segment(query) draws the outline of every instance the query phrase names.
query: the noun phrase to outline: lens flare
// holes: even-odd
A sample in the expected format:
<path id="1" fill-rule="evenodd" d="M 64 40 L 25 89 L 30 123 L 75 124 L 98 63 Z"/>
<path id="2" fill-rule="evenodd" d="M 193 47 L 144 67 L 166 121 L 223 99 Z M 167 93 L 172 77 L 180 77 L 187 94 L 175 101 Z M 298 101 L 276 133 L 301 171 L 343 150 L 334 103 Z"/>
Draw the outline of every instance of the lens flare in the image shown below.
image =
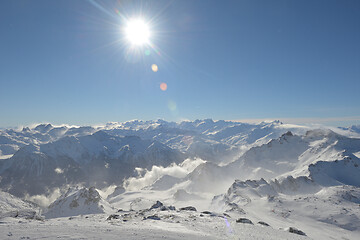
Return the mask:
<path id="1" fill-rule="evenodd" d="M 227 227 L 230 234 L 233 233 L 231 226 L 229 222 L 226 217 L 223 217 L 225 221 Z"/>
<path id="2" fill-rule="evenodd" d="M 177 109 L 177 106 L 175 102 L 170 100 L 168 103 L 168 106 L 169 110 L 174 111 L 178 110 Z"/>
<path id="3" fill-rule="evenodd" d="M 162 91 L 166 91 L 167 89 L 167 84 L 166 83 L 162 83 L 160 84 L 160 88 Z"/>
<path id="4" fill-rule="evenodd" d="M 158 66 L 156 64 L 152 64 L 151 68 L 153 72 L 157 72 L 158 70 Z"/>
<path id="5" fill-rule="evenodd" d="M 153 44 L 154 43 L 149 42 L 149 45 L 154 52 L 158 55 L 161 56 L 162 55 L 158 48 Z"/>

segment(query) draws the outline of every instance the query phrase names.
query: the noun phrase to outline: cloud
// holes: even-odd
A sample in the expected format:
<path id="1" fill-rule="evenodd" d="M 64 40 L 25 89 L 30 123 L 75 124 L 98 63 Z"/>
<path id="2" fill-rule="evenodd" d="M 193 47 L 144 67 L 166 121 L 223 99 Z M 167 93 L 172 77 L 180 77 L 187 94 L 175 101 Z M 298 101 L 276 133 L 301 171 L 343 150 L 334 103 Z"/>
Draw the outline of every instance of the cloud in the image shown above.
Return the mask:
<path id="1" fill-rule="evenodd" d="M 65 185 L 60 188 L 55 188 L 49 189 L 48 188 L 47 193 L 39 195 L 34 195 L 30 196 L 29 194 L 26 194 L 24 198 L 27 200 L 37 204 L 38 205 L 43 208 L 46 208 L 52 203 L 56 200 L 62 195 L 66 193 L 69 189 L 70 188 L 79 187 L 77 188 L 81 188 L 85 187 L 81 184 L 79 183 L 75 185 L 71 185 L 69 184 Z"/>
<path id="2" fill-rule="evenodd" d="M 62 174 L 64 172 L 63 169 L 59 168 L 56 168 L 54 171 L 58 174 Z"/>
<path id="3" fill-rule="evenodd" d="M 129 191 L 139 190 L 144 188 L 144 187 L 152 185 L 156 181 L 162 177 L 162 176 L 167 175 L 178 178 L 184 178 L 199 165 L 205 162 L 204 160 L 198 158 L 196 159 L 187 159 L 179 165 L 173 164 L 168 167 L 157 166 L 153 166 L 151 170 L 142 169 L 138 168 L 136 170 L 139 176 L 137 177 L 133 177 L 129 178 L 124 181 L 124 188 Z"/>
<path id="4" fill-rule="evenodd" d="M 110 185 L 110 186 L 100 189 L 96 189 L 102 198 L 105 199 L 111 194 L 114 192 L 117 187 L 116 185 Z"/>
<path id="5" fill-rule="evenodd" d="M 47 207 L 59 197 L 62 195 L 60 188 L 55 188 L 50 194 L 46 195 L 34 195 L 32 196 L 26 195 L 24 199 L 35 203 L 39 205 L 40 207 L 45 208 Z"/>

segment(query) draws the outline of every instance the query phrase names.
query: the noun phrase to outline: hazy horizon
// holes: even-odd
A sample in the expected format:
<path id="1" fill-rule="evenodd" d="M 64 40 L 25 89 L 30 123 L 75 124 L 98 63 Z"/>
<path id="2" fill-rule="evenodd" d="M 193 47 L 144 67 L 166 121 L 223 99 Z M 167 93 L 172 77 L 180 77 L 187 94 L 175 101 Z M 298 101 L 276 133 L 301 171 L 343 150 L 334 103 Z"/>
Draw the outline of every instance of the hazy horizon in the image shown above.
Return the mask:
<path id="1" fill-rule="evenodd" d="M 358 122 L 360 119 L 360 117 L 350 117 L 348 118 L 295 118 L 291 119 L 287 118 L 279 118 L 247 119 L 231 119 L 233 120 L 208 118 L 200 119 L 183 119 L 176 121 L 172 121 L 161 118 L 153 119 L 131 119 L 124 121 L 113 121 L 90 123 L 77 123 L 53 122 L 47 121 L 26 123 L 12 126 L 0 126 L 0 129 L 16 129 L 20 130 L 24 127 L 28 127 L 32 128 L 37 126 L 41 124 L 50 124 L 54 126 L 67 126 L 71 127 L 92 126 L 103 126 L 109 123 L 119 123 L 133 121 L 137 120 L 142 121 L 150 121 L 163 120 L 169 122 L 176 122 L 202 120 L 210 119 L 214 121 L 218 121 L 222 120 L 230 122 L 237 122 L 242 123 L 257 124 L 262 122 L 266 122 L 279 121 L 285 124 L 291 124 L 307 126 L 332 127 L 344 127 L 359 126 Z"/>

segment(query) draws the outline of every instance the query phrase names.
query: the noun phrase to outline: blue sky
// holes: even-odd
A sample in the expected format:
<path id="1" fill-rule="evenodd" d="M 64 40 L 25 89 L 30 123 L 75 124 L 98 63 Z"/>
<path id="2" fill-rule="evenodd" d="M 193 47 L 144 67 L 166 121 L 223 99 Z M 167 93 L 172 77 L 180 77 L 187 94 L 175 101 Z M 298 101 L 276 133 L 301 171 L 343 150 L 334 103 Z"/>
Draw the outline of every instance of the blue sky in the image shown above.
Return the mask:
<path id="1" fill-rule="evenodd" d="M 360 1 L 320 1 L 260 1 L 254 0 L 214 1 L 210 0 L 184 1 L 95 1 L 7 0 L 0 3 L 0 127 L 23 125 L 39 122 L 78 124 L 94 124 L 135 119 L 161 119 L 176 121 L 187 119 L 207 118 L 231 120 L 248 119 L 284 119 L 294 122 L 323 122 L 340 125 L 360 124 Z M 151 23 L 152 45 L 129 53 L 129 45 L 124 39 L 122 29 L 125 23 L 124 19 L 140 15 Z M 154 73 L 151 69 L 151 64 L 157 64 L 159 71 Z M 165 92 L 160 89 L 160 83 L 166 83 L 168 87 Z M 150 54 L 145 56 L 145 50 L 150 50 Z"/>

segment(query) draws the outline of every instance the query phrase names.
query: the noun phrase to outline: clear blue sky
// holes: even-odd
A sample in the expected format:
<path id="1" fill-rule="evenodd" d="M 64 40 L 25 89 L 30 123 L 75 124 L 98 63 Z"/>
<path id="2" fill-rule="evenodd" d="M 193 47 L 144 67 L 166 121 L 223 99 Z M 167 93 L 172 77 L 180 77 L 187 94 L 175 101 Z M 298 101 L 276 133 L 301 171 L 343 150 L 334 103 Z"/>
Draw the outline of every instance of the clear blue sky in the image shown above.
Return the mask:
<path id="1" fill-rule="evenodd" d="M 137 119 L 158 119 L 173 120 L 207 118 L 231 120 L 272 118 L 281 119 L 337 119 L 339 124 L 344 124 L 341 119 L 348 119 L 346 124 L 360 124 L 360 1 L 323 0 L 293 1 L 243 0 L 225 1 L 200 0 L 168 1 L 141 1 L 3 0 L 0 4 L 0 127 L 23 125 L 39 122 L 78 124 L 90 124 Z M 149 47 L 150 55 L 144 55 L 145 48 L 136 56 L 127 54 L 128 48 L 121 29 L 124 25 L 124 18 L 141 15 L 151 21 L 153 48 Z M 162 82 L 167 83 L 168 89 L 164 92 L 159 87 Z M 151 64 L 158 64 L 158 73 L 151 70 Z"/>

